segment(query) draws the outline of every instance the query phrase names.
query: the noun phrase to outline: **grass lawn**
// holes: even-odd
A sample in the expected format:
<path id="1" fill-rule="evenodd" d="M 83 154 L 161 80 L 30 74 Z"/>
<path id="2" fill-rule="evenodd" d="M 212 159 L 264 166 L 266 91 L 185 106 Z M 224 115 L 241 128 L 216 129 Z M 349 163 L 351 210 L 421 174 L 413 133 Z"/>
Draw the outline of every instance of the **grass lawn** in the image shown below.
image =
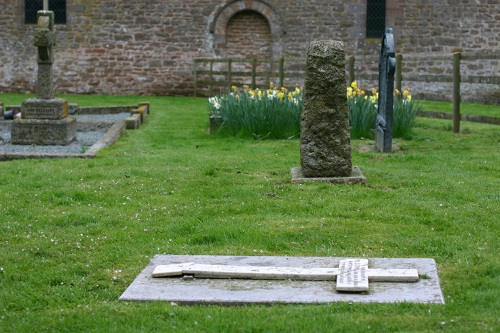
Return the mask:
<path id="1" fill-rule="evenodd" d="M 460 110 L 460 114 L 475 115 L 482 116 L 495 117 L 500 118 L 500 105 L 489 105 L 475 104 L 461 103 Z M 428 101 L 422 101 L 422 110 L 429 111 L 446 112 L 453 113 L 453 106 L 452 102 Z"/>
<path id="2" fill-rule="evenodd" d="M 205 99 L 171 97 L 75 96 L 67 98 L 83 106 L 96 105 L 133 104 L 146 99 L 152 101 L 152 113 L 140 130 L 130 131 L 114 145 L 99 152 L 95 159 L 55 159 L 0 162 L 0 323 L 0 332 L 325 332 L 413 332 L 442 331 L 459 332 L 500 332 L 500 229 L 500 126 L 461 122 L 464 134 L 452 135 L 449 121 L 418 117 L 412 140 L 396 140 L 401 150 L 392 154 L 360 153 L 358 148 L 366 141 L 353 139 L 353 164 L 359 166 L 368 180 L 368 186 L 333 185 L 319 183 L 291 184 L 290 169 L 300 165 L 299 140 L 259 141 L 208 136 L 208 107 Z M 163 254 L 183 254 L 433 258 L 437 263 L 446 304 L 351 304 L 250 306 L 232 307 L 210 306 L 177 306 L 163 302 L 124 302 L 117 299 L 154 255 Z M 19 104 L 26 96 L 0 95 L 6 105 Z"/>

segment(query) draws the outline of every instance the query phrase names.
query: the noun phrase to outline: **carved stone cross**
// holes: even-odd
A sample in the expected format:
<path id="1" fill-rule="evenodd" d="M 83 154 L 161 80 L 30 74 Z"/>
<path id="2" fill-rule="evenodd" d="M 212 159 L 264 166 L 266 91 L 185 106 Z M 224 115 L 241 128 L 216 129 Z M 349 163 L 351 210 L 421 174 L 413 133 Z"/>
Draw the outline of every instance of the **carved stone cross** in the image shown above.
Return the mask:
<path id="1" fill-rule="evenodd" d="M 183 276 L 185 275 L 197 278 L 253 279 L 262 280 L 296 280 L 319 281 L 329 281 L 336 280 L 336 291 L 359 292 L 364 292 L 369 290 L 369 281 L 390 282 L 417 282 L 419 279 L 418 273 L 416 269 L 368 269 L 368 259 L 345 259 L 339 261 L 339 268 L 314 268 L 290 267 L 246 266 L 212 265 L 188 263 L 164 265 L 157 265 L 152 274 L 153 278 Z"/>
<path id="2" fill-rule="evenodd" d="M 376 147 L 383 153 L 388 153 L 392 152 L 392 134 L 393 112 L 394 76 L 396 65 L 394 39 L 393 36 L 392 28 L 387 28 L 382 41 L 381 46 L 379 66 L 379 87 L 378 114 L 376 119 L 375 138 Z"/>
<path id="3" fill-rule="evenodd" d="M 53 89 L 52 66 L 54 59 L 54 52 L 53 48 L 56 43 L 54 28 L 54 12 L 50 11 L 42 10 L 37 12 L 38 20 L 38 25 L 34 32 L 34 37 L 33 44 L 38 48 L 38 56 L 37 60 L 38 64 L 37 89 L 37 98 L 44 99 L 53 99 Z"/>

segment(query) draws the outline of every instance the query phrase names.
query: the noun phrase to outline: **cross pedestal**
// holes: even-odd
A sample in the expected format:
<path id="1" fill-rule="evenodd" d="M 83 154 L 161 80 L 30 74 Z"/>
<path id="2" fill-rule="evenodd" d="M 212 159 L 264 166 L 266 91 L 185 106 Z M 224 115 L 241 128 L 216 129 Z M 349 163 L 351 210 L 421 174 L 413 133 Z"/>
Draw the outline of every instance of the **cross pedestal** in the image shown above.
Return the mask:
<path id="1" fill-rule="evenodd" d="M 256 266 L 209 265 L 203 264 L 186 263 L 156 266 L 152 274 L 153 278 L 183 276 L 191 276 L 197 278 L 228 279 L 276 280 L 326 281 L 331 281 L 336 280 L 336 290 L 344 292 L 365 292 L 369 290 L 369 281 L 390 282 L 416 282 L 420 279 L 416 269 L 368 269 L 368 259 L 345 259 L 339 261 L 339 268 L 313 268 L 291 267 Z"/>
<path id="2" fill-rule="evenodd" d="M 21 110 L 22 119 L 17 120 L 13 123 L 11 133 L 11 140 L 12 144 L 26 145 L 67 145 L 76 139 L 76 122 L 75 118 L 68 116 L 68 102 L 64 99 L 54 98 L 53 89 L 53 83 L 52 66 L 54 58 L 54 52 L 53 48 L 56 42 L 54 27 L 54 12 L 45 10 L 37 12 L 38 18 L 38 25 L 34 32 L 34 38 L 33 43 L 38 49 L 37 57 L 38 67 L 36 89 L 37 94 L 36 98 L 27 99 L 22 103 Z"/>

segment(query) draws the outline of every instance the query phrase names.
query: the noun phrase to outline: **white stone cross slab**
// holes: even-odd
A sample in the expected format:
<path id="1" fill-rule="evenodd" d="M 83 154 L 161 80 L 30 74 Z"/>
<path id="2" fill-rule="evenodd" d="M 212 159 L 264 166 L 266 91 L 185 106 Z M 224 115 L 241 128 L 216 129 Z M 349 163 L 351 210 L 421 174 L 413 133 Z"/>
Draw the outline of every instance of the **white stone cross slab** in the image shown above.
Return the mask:
<path id="1" fill-rule="evenodd" d="M 200 278 L 214 278 L 218 279 L 223 278 L 229 279 L 233 278 L 242 279 L 271 280 L 296 280 L 319 281 L 331 281 L 336 280 L 336 287 L 337 291 L 359 292 L 369 291 L 368 281 L 393 282 L 417 282 L 419 279 L 418 273 L 416 269 L 368 269 L 368 259 L 344 259 L 339 261 L 339 268 L 315 268 L 293 267 L 247 266 L 215 265 L 188 263 L 164 265 L 157 265 L 151 275 L 155 278 L 188 275 Z"/>

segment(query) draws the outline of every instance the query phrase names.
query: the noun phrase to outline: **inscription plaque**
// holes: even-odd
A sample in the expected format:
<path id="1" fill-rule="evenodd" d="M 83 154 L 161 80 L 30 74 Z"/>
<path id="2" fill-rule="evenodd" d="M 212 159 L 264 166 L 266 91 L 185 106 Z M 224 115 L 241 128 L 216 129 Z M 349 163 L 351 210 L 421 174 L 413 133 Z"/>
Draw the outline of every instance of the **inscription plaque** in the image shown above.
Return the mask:
<path id="1" fill-rule="evenodd" d="M 339 265 L 340 271 L 337 277 L 337 283 L 336 287 L 337 291 L 350 291 L 359 292 L 368 291 L 369 289 L 367 270 L 368 268 L 368 259 L 344 259 L 346 260 L 341 260 Z"/>
<path id="2" fill-rule="evenodd" d="M 24 100 L 22 107 L 22 111 L 23 119 L 50 119 L 57 120 L 65 118 L 68 114 L 68 105 L 67 100 L 63 99 L 53 99 L 47 100 L 35 98 Z"/>

